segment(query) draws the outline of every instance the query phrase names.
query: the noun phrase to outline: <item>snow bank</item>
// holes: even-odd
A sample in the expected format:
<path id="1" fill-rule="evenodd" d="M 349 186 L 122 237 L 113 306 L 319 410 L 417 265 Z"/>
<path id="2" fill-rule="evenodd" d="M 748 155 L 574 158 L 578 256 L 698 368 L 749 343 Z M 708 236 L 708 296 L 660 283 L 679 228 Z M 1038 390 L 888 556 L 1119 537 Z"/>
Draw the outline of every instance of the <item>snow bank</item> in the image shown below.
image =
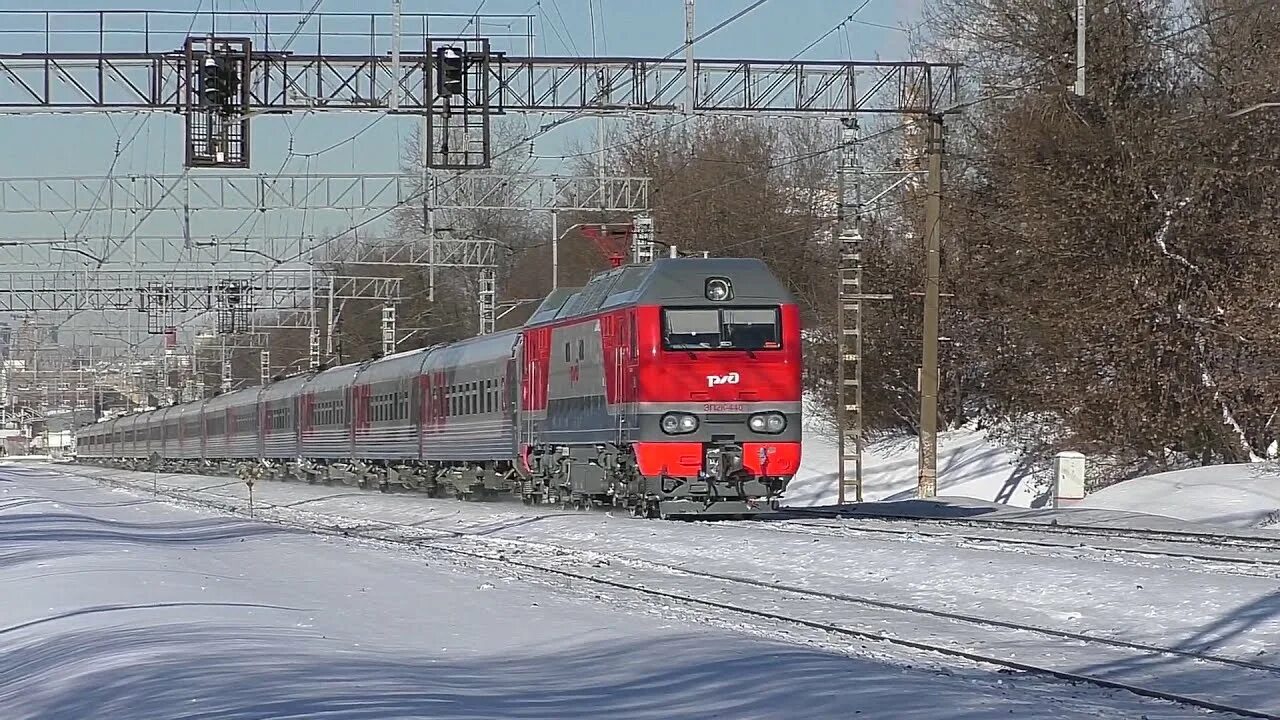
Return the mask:
<path id="1" fill-rule="evenodd" d="M 1199 467 L 1162 473 L 1125 481 L 1088 495 L 1077 507 L 1149 513 L 1190 521 L 1233 527 L 1255 527 L 1280 524 L 1280 463 L 1252 463 Z"/>
<path id="2" fill-rule="evenodd" d="M 971 426 L 939 433 L 938 496 L 964 497 L 1029 508 L 1038 494 L 1031 475 L 1031 468 L 1021 464 L 1015 454 L 989 437 L 986 431 Z M 793 506 L 818 506 L 835 504 L 837 500 L 838 446 L 835 430 L 813 422 L 804 428 L 801 469 L 785 493 L 786 504 Z M 914 436 L 870 443 L 864 450 L 864 500 L 898 500 L 916 497 L 918 444 Z M 852 480 L 854 468 L 848 467 L 847 476 Z"/>

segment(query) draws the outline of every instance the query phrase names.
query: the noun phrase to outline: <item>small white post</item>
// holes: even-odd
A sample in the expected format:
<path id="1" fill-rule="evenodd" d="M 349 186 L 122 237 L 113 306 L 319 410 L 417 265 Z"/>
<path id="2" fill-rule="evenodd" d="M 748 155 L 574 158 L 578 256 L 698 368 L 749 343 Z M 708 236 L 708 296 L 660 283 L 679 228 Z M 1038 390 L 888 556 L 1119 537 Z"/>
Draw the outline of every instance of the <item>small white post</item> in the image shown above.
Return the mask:
<path id="1" fill-rule="evenodd" d="M 1076 38 L 1077 43 L 1076 52 L 1076 80 L 1074 88 L 1075 95 L 1084 96 L 1086 92 L 1086 46 L 1087 0 L 1077 0 L 1076 19 L 1077 23 Z"/>
<path id="2" fill-rule="evenodd" d="M 1056 454 L 1053 461 L 1053 469 L 1054 481 L 1052 504 L 1054 508 L 1068 507 L 1076 504 L 1085 497 L 1085 478 L 1086 462 L 1085 457 L 1082 453 L 1071 451 L 1064 451 Z"/>

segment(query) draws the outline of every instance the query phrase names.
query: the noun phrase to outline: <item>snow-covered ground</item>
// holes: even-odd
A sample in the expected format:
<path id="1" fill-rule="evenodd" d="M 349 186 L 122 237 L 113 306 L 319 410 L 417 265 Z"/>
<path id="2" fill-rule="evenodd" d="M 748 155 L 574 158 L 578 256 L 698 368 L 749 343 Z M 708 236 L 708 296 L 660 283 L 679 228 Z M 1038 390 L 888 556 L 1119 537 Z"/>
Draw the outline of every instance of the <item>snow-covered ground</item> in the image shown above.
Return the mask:
<path id="1" fill-rule="evenodd" d="M 1127 480 L 1086 496 L 1080 507 L 1147 513 L 1221 526 L 1242 527 L 1261 527 L 1280 524 L 1280 463 L 1250 463 L 1190 468 Z"/>
<path id="2" fill-rule="evenodd" d="M 1162 516 L 1224 527 L 1257 527 L 1280 526 L 1280 462 L 1198 467 L 1127 480 L 1090 494 L 1075 507 Z M 1029 508 L 1046 489 L 1037 487 L 1030 468 L 1016 453 L 981 430 L 969 427 L 939 433 L 938 497 L 975 499 L 1015 507 Z M 801 470 L 786 491 L 785 504 L 797 507 L 835 505 L 838 496 L 836 486 L 838 451 L 834 431 L 820 423 L 812 422 L 805 427 Z M 916 438 L 872 441 L 864 451 L 864 499 L 868 501 L 903 500 L 916 497 L 918 459 Z"/>
<path id="3" fill-rule="evenodd" d="M 292 483 L 258 483 L 255 504 L 264 517 L 315 526 L 377 527 L 393 525 L 428 539 L 442 531 L 466 536 L 453 542 L 482 542 L 511 556 L 532 552 L 544 562 L 590 563 L 590 572 L 658 588 L 686 582 L 650 564 L 760 578 L 769 583 L 909 604 L 1048 628 L 1127 640 L 1265 664 L 1280 641 L 1280 605 L 1275 592 L 1275 578 L 1217 574 L 1207 565 L 1154 561 L 1140 566 L 1111 561 L 1106 553 L 1083 554 L 1069 548 L 1028 553 L 1013 545 L 962 546 L 860 537 L 822 537 L 774 532 L 749 523 L 689 524 L 643 521 L 597 513 L 550 513 L 512 503 L 464 503 L 405 494 L 390 495 Z M 1280 709 L 1280 671 L 1208 668 L 1174 657 L 1127 659 L 1088 653 L 1033 637 L 993 633 L 912 618 L 906 623 L 883 612 L 828 603 L 811 608 L 817 616 L 855 624 L 883 625 L 936 642 L 1002 652 L 1134 682 L 1163 683 L 1180 691 L 1203 691 Z M 137 486 L 125 498 L 145 498 L 148 484 L 157 480 L 161 489 L 245 509 L 245 485 L 225 478 L 47 466 L 0 472 L 21 482 L 80 487 L 82 483 L 57 476 L 62 470 Z M 674 586 L 690 593 L 796 612 L 807 605 L 801 598 L 786 602 L 764 590 L 758 598 L 715 584 Z M 595 601 L 610 603 L 616 622 L 633 634 L 651 632 L 626 601 L 593 595 Z M 976 669 L 960 675 L 981 685 L 988 676 Z M 1117 710 L 1111 717 L 1158 717 L 1147 708 L 1137 715 Z M 328 576 L 334 571 L 307 558 L 307 568 Z M 450 565 L 423 547 L 433 569 Z M 710 626 L 705 609 L 690 613 L 695 622 Z M 1039 710 L 1014 716 L 1058 717 Z M 808 640 L 830 651 L 830 640 Z M 910 710 L 883 717 L 912 717 Z M 771 716 L 792 717 L 784 708 Z M 796 640 L 793 629 L 779 636 Z M 919 717 L 951 717 L 930 712 Z M 916 657 L 916 667 L 931 667 Z"/>
<path id="4" fill-rule="evenodd" d="M 972 498 L 1029 508 L 1038 494 L 1028 468 L 1020 462 L 1014 453 L 989 437 L 986 431 L 970 427 L 939 433 L 938 495 Z M 804 429 L 801 469 L 790 485 L 785 497 L 787 504 L 793 506 L 814 506 L 833 505 L 837 502 L 838 446 L 834 432 L 821 424 L 810 422 Z M 903 499 L 916 496 L 919 447 L 914 437 L 870 442 L 864 449 L 864 500 L 870 501 Z M 852 478 L 853 470 L 851 466 L 846 473 Z"/>
<path id="5" fill-rule="evenodd" d="M 526 577 L 497 563 L 460 562 L 442 554 L 316 535 L 181 505 L 137 491 L 110 490 L 74 473 L 182 488 L 243 503 L 244 485 L 220 478 L 142 474 L 55 465 L 3 465 L 0 470 L 0 712 L 4 720 L 317 718 L 355 720 L 403 718 L 859 718 L 965 720 L 994 717 L 1079 718 L 1201 718 L 1202 713 L 1119 693 L 1007 675 L 976 665 L 890 660 L 882 649 L 854 645 L 837 652 L 821 633 L 719 624 L 703 610 L 658 605 L 641 596 Z M 1014 616 L 1033 603 L 1041 614 L 1071 611 L 1057 621 L 1075 625 L 1097 609 L 1104 584 L 1040 559 L 1013 571 L 985 567 L 992 557 L 975 562 L 885 543 L 860 547 L 753 532 L 746 528 L 649 522 L 599 515 L 533 516 L 526 508 L 360 493 L 298 484 L 260 483 L 257 501 L 279 517 L 341 517 L 482 530 L 493 536 L 546 540 L 573 547 L 650 554 L 681 562 L 771 569 L 788 580 L 841 585 L 901 597 L 947 606 L 971 607 L 985 594 L 998 601 L 985 610 Z M 1212 635 L 1214 647 L 1247 651 L 1271 638 L 1263 613 L 1268 590 L 1237 577 L 1230 589 L 1203 582 L 1187 607 L 1152 606 L 1172 602 L 1170 580 L 1152 576 L 1147 593 L 1118 588 L 1112 608 L 1146 597 L 1131 616 L 1148 614 L 1150 634 L 1213 629 L 1214 613 L 1252 608 L 1251 615 Z M 1120 616 L 1110 632 L 1132 632 Z"/>

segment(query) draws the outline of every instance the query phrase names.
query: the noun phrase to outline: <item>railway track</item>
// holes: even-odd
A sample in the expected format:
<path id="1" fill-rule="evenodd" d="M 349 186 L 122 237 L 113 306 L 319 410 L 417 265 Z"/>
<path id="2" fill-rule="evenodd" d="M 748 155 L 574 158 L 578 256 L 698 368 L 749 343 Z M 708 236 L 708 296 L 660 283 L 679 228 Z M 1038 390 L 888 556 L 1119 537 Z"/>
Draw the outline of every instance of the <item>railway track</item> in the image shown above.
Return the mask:
<path id="1" fill-rule="evenodd" d="M 1056 522 L 1052 523 L 997 519 L 967 518 L 924 518 L 906 515 L 842 513 L 822 510 L 811 512 L 801 509 L 789 508 L 785 511 L 791 520 L 797 517 L 815 520 L 909 521 L 923 525 L 943 527 L 994 528 L 1041 532 L 1061 535 L 1134 539 L 1193 545 L 1261 550 L 1271 552 L 1280 552 L 1280 536 L 1271 537 L 1238 533 L 1180 530 L 1163 530 L 1143 528 L 1083 525 Z"/>
<path id="2" fill-rule="evenodd" d="M 881 643 L 1024 673 L 1134 693 L 1138 695 L 1237 716 L 1280 719 L 1280 667 L 1183 648 L 1159 646 L 778 583 L 765 580 L 560 547 L 542 543 L 484 537 L 473 532 L 440 530 L 387 522 L 332 524 L 333 517 L 283 505 L 259 504 L 260 509 L 310 515 L 309 523 L 278 516 L 271 521 L 306 532 L 355 538 L 492 563 L 686 605 L 710 609 L 767 622 L 800 626 L 836 637 Z M 224 498 L 196 498 L 189 488 L 174 489 L 146 483 L 87 477 L 96 482 L 136 492 L 157 492 L 178 502 L 243 515 L 246 509 Z M 1212 690 L 1186 689 L 1179 678 L 1191 673 L 1216 672 Z M 947 630 L 938 640 L 938 625 Z M 572 563 L 591 566 L 583 571 Z"/>
<path id="3" fill-rule="evenodd" d="M 1192 542 L 1171 541 L 1132 533 L 1109 534 L 1102 528 L 1093 528 L 1100 532 L 1083 534 L 1028 522 L 1010 529 L 994 521 L 955 529 L 940 528 L 934 523 L 922 523 L 915 520 L 891 521 L 867 518 L 858 520 L 857 525 L 788 520 L 749 524 L 753 531 L 762 525 L 773 531 L 835 538 L 858 539 L 881 536 L 911 539 L 951 540 L 995 547 L 1003 545 L 1037 549 L 1092 550 L 1129 556 L 1174 558 L 1202 563 L 1221 563 L 1225 573 L 1267 577 L 1280 576 L 1280 546 L 1238 544 L 1208 545 L 1213 550 L 1195 550 Z M 1098 560 L 1111 561 L 1108 557 L 1099 556 Z M 745 528 L 744 523 L 732 525 Z"/>

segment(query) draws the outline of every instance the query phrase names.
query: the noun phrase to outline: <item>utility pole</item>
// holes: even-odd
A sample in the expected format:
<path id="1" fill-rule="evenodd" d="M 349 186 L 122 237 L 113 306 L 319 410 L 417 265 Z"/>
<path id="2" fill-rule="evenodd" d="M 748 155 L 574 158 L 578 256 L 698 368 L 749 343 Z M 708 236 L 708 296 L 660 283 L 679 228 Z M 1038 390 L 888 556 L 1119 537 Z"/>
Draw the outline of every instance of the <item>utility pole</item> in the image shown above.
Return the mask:
<path id="1" fill-rule="evenodd" d="M 392 0 L 392 34 L 391 65 L 392 77 L 396 80 L 392 84 L 390 94 L 388 98 L 388 110 L 393 113 L 399 110 L 401 95 L 401 51 L 402 29 L 402 0 Z"/>
<path id="2" fill-rule="evenodd" d="M 388 302 L 382 307 L 381 330 L 381 351 L 383 356 L 391 355 L 395 352 L 396 342 L 396 309 L 394 303 Z"/>
<path id="3" fill-rule="evenodd" d="M 328 286 L 326 334 L 326 347 L 325 354 L 326 362 L 332 362 L 334 357 L 335 347 L 335 324 L 336 320 L 334 303 L 335 303 L 335 277 L 330 274 Z"/>
<path id="4" fill-rule="evenodd" d="M 221 362 L 220 385 L 220 392 L 225 393 L 230 392 L 232 388 L 232 366 L 231 357 L 226 344 L 225 335 L 221 339 L 220 354 Z"/>
<path id="5" fill-rule="evenodd" d="M 847 500 L 847 462 L 852 460 L 854 465 L 854 502 L 862 502 L 862 432 L 863 428 L 861 375 L 862 365 L 862 270 L 861 246 L 863 239 L 858 227 L 861 209 L 858 194 L 858 126 L 856 118 L 846 118 L 841 131 L 839 179 L 839 247 L 840 253 L 838 299 L 838 397 L 837 410 L 838 434 L 838 504 L 843 505 Z M 848 440 L 853 440 L 854 451 L 851 456 L 848 451 Z M 852 328 L 848 325 L 852 314 Z"/>
<path id="6" fill-rule="evenodd" d="M 606 201 L 605 176 L 606 176 L 605 117 L 604 113 L 600 111 L 597 115 L 597 171 L 599 200 L 602 210 Z M 587 0 L 589 14 L 591 38 L 591 51 L 593 57 L 597 55 L 595 7 L 593 0 Z M 597 84 L 596 93 L 597 102 L 603 107 L 605 97 L 604 90 L 606 83 L 603 69 L 597 69 L 596 74 Z"/>
<path id="7" fill-rule="evenodd" d="M 551 288 L 554 292 L 558 287 L 559 265 L 559 246 L 558 223 L 558 212 L 554 208 L 551 212 L 551 241 L 552 263 L 552 275 Z"/>
<path id="8" fill-rule="evenodd" d="M 697 94 L 694 72 L 694 0 L 685 0 L 685 115 L 694 115 L 694 104 Z"/>
<path id="9" fill-rule="evenodd" d="M 317 288 L 315 278 L 315 253 L 314 248 L 310 251 L 308 263 L 309 324 L 308 345 L 308 368 L 310 372 L 316 372 L 321 362 L 320 351 L 320 341 L 316 300 Z"/>
<path id="10" fill-rule="evenodd" d="M 1083 97 L 1086 92 L 1086 32 L 1087 10 L 1087 0 L 1077 0 L 1076 21 L 1077 26 L 1076 49 L 1076 74 L 1075 93 Z"/>
<path id="11" fill-rule="evenodd" d="M 837 502 L 843 505 L 847 499 L 847 462 L 854 461 L 854 502 L 863 502 L 863 376 L 863 256 L 860 251 L 864 241 L 858 226 L 861 212 L 858 190 L 858 118 L 845 118 L 840 133 L 840 204 L 838 208 L 840 256 L 840 284 L 837 311 L 837 394 L 836 413 L 838 444 Z M 848 453 L 850 438 L 855 452 Z"/>
<path id="12" fill-rule="evenodd" d="M 937 496 L 937 415 L 939 375 L 938 349 L 939 345 L 940 278 L 942 162 L 944 150 L 944 127 L 942 114 L 932 113 L 927 116 L 926 149 L 928 174 L 925 222 L 926 252 L 926 271 L 924 287 L 924 306 L 922 334 L 923 346 L 920 382 L 920 413 L 918 494 L 922 499 Z"/>
<path id="13" fill-rule="evenodd" d="M 434 180 L 430 164 L 432 149 L 428 146 L 429 130 L 429 116 L 424 114 L 421 121 L 420 138 L 420 149 L 422 165 L 423 215 L 424 228 L 427 234 L 428 250 L 428 301 L 434 303 L 436 262 L 436 238 L 435 219 L 432 204 L 433 184 Z M 424 86 L 424 92 L 430 92 L 429 85 Z M 423 82 L 430 83 L 430 79 Z"/>
<path id="14" fill-rule="evenodd" d="M 631 234 L 632 244 L 631 251 L 633 264 L 651 264 L 654 259 L 654 233 L 653 218 L 647 213 L 641 213 L 633 218 L 633 230 Z"/>
<path id="15" fill-rule="evenodd" d="M 852 463 L 854 471 L 853 502 L 863 501 L 863 441 L 864 425 L 862 383 L 863 367 L 863 302 L 895 299 L 892 294 L 870 294 L 863 292 L 862 228 L 863 208 L 861 181 L 863 170 L 859 158 L 860 134 L 856 118 L 844 118 L 842 122 L 838 179 L 838 236 L 840 257 L 838 270 L 837 347 L 838 498 L 838 504 L 844 504 L 848 499 L 848 465 Z"/>

